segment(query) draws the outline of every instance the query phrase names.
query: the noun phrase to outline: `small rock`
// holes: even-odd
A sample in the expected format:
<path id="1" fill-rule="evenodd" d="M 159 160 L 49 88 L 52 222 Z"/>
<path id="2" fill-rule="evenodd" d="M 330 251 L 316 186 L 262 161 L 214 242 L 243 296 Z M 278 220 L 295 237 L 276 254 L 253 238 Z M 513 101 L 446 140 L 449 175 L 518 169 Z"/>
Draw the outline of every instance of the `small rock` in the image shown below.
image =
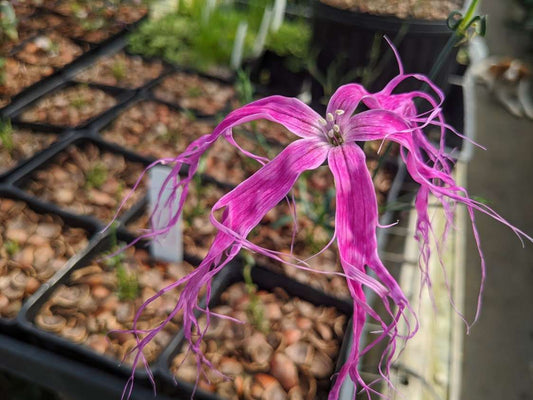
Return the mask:
<path id="1" fill-rule="evenodd" d="M 238 361 L 234 358 L 230 357 L 223 357 L 220 361 L 219 365 L 219 369 L 223 374 L 231 376 L 235 376 L 241 374 L 243 371 L 243 365 Z"/>
<path id="2" fill-rule="evenodd" d="M 110 295 L 110 290 L 105 287 L 105 286 L 104 286 L 101 285 L 93 287 L 91 292 L 93 297 L 99 300 L 102 300 L 106 298 Z"/>
<path id="3" fill-rule="evenodd" d="M 35 293 L 35 292 L 41 285 L 40 281 L 33 277 L 30 277 L 27 281 L 26 283 L 25 292 L 28 295 Z"/>
<path id="4" fill-rule="evenodd" d="M 298 372 L 296 366 L 289 357 L 282 353 L 277 353 L 272 357 L 271 364 L 271 372 L 274 377 L 278 380 L 285 390 L 289 390 L 298 384 Z"/>
<path id="5" fill-rule="evenodd" d="M 73 202 L 74 198 L 74 193 L 71 189 L 67 189 L 59 188 L 55 191 L 54 198 L 58 203 L 63 204 L 69 204 Z"/>

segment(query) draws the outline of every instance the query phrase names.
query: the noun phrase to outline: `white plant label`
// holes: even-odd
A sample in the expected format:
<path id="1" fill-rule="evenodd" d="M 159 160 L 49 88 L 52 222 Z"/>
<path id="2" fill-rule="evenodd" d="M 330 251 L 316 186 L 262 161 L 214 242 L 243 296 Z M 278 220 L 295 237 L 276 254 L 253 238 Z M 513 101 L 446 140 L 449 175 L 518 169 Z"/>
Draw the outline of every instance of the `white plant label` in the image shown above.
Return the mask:
<path id="1" fill-rule="evenodd" d="M 159 260 L 171 262 L 181 262 L 183 258 L 182 220 L 180 214 L 178 223 L 172 226 L 170 230 L 164 235 L 159 236 L 150 242 L 150 250 L 152 257 Z M 154 229 L 161 229 L 168 225 L 168 221 L 177 211 L 179 207 L 180 190 L 170 208 L 166 204 L 172 192 L 171 187 L 167 187 L 161 194 L 159 205 L 156 213 L 151 222 Z M 149 204 L 149 209 L 150 215 L 154 210 L 155 206 L 158 202 L 158 198 L 162 187 L 169 174 L 170 168 L 163 166 L 156 166 L 150 169 Z"/>

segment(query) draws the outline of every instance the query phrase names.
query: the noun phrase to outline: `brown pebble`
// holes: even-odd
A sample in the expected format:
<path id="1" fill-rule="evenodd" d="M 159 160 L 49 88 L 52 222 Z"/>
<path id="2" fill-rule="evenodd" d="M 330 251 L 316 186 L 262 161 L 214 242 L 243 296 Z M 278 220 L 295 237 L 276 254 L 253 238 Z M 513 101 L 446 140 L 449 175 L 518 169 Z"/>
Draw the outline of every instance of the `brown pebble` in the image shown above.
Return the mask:
<path id="1" fill-rule="evenodd" d="M 303 317 L 301 317 L 297 319 L 296 323 L 299 328 L 304 331 L 310 330 L 312 328 L 313 324 L 311 320 L 307 318 Z"/>
<path id="2" fill-rule="evenodd" d="M 289 357 L 282 353 L 277 353 L 272 357 L 271 364 L 271 372 L 273 376 L 277 379 L 285 390 L 289 390 L 294 386 L 298 385 L 298 372 L 296 366 Z"/>
<path id="3" fill-rule="evenodd" d="M 5 295 L 1 294 L 0 295 L 0 312 L 9 305 L 9 300 Z"/>
<path id="4" fill-rule="evenodd" d="M 299 341 L 302 336 L 302 332 L 300 330 L 296 329 L 288 329 L 284 331 L 284 337 L 286 345 L 288 346 Z"/>
<path id="5" fill-rule="evenodd" d="M 40 281 L 37 279 L 33 277 L 31 277 L 26 281 L 25 293 L 29 295 L 33 294 L 41 285 Z"/>
<path id="6" fill-rule="evenodd" d="M 87 343 L 87 345 L 94 350 L 99 353 L 104 354 L 109 346 L 109 343 L 105 336 L 98 335 L 92 335 L 88 338 Z"/>
<path id="7" fill-rule="evenodd" d="M 93 287 L 91 292 L 93 297 L 100 300 L 104 299 L 109 296 L 110 292 L 110 290 L 105 287 L 100 285 L 100 286 Z"/>

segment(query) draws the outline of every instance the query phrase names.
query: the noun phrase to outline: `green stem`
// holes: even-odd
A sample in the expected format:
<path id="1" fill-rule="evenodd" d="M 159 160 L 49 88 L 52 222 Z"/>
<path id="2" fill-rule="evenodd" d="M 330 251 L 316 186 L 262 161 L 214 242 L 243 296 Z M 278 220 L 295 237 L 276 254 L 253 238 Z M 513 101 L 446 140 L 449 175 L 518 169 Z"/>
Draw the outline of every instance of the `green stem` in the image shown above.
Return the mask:
<path id="1" fill-rule="evenodd" d="M 474 14 L 476 10 L 479 0 L 472 0 L 466 13 L 464 17 L 458 27 L 456 31 L 456 35 L 460 36 L 459 37 L 463 36 L 470 23 L 470 21 L 474 18 Z"/>

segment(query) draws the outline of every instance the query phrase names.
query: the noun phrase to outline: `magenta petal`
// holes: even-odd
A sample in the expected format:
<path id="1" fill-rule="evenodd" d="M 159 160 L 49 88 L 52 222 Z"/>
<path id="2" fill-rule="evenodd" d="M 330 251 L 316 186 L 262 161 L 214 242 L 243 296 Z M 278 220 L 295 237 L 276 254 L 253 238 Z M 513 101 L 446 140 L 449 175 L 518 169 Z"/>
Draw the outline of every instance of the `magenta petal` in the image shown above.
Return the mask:
<path id="1" fill-rule="evenodd" d="M 365 141 L 389 139 L 393 135 L 409 135 L 412 130 L 408 122 L 400 115 L 391 111 L 381 110 L 371 110 L 360 113 L 352 117 L 348 122 L 344 132 L 347 141 Z"/>
<path id="2" fill-rule="evenodd" d="M 319 121 L 321 118 L 317 113 L 304 103 L 297 99 L 280 96 L 270 96 L 251 103 L 233 111 L 219 124 L 214 133 L 219 132 L 223 132 L 233 127 L 253 120 L 266 119 L 280 124 L 299 137 L 306 138 L 320 137 L 322 133 L 321 127 Z"/>
<path id="3" fill-rule="evenodd" d="M 336 399 L 343 381 L 349 373 L 353 381 L 360 384 L 365 389 L 370 390 L 360 376 L 357 367 L 361 353 L 359 344 L 367 314 L 368 312 L 382 324 L 383 332 L 379 339 L 390 338 L 389 350 L 394 349 L 394 342 L 398 335 L 396 326 L 399 318 L 408 306 L 408 302 L 399 286 L 382 264 L 378 255 L 376 232 L 378 221 L 378 212 L 374 186 L 365 162 L 365 155 L 361 148 L 353 143 L 331 149 L 328 159 L 329 165 L 335 179 L 336 193 L 336 206 L 335 229 L 342 266 L 347 277 L 351 294 L 354 300 L 353 335 L 352 349 L 348 360 L 341 370 L 329 395 L 329 399 Z M 368 286 L 376 292 L 391 315 L 392 321 L 384 322 L 366 305 L 365 296 L 362 289 L 363 283 L 358 277 L 366 273 L 366 266 L 373 270 L 382 287 L 386 288 L 385 292 L 378 290 L 379 286 L 372 283 Z M 389 299 L 398 307 L 397 315 L 392 314 Z M 390 358 L 384 358 L 385 368 L 387 372 L 391 362 Z"/>
<path id="4" fill-rule="evenodd" d="M 335 116 L 339 124 L 343 124 L 350 118 L 362 99 L 369 94 L 361 84 L 347 84 L 338 88 L 332 96 L 327 107 L 327 113 L 335 114 L 336 109 L 344 111 L 344 114 Z"/>
<path id="5" fill-rule="evenodd" d="M 329 149 L 328 145 L 319 141 L 308 139 L 302 139 L 294 142 L 289 145 L 274 159 L 219 200 L 213 207 L 213 212 L 220 209 L 225 208 L 227 213 L 222 225 L 242 237 L 246 237 L 251 230 L 257 225 L 266 213 L 280 202 L 287 194 L 294 184 L 299 175 L 305 170 L 314 169 L 321 165 L 325 160 Z"/>

